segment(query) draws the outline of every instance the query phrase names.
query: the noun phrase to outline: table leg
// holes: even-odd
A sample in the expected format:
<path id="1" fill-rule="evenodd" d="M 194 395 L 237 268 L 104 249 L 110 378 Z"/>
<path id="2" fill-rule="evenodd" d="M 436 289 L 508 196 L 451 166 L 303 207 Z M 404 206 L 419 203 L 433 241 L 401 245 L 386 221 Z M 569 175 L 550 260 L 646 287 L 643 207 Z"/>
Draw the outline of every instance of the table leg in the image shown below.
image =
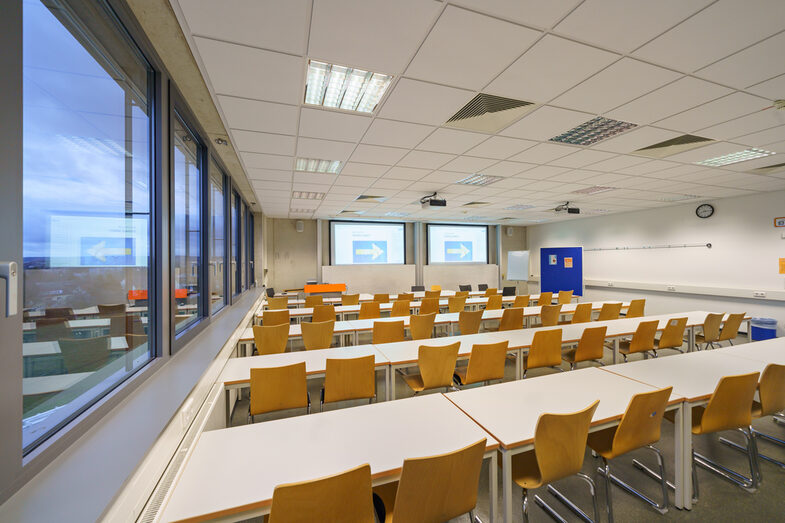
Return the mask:
<path id="1" fill-rule="evenodd" d="M 674 483 L 675 487 L 674 498 L 674 506 L 680 509 L 684 508 L 684 488 L 683 481 L 684 477 L 683 426 L 683 410 L 685 407 L 685 403 L 681 402 L 677 410 L 674 420 Z"/>
<path id="2" fill-rule="evenodd" d="M 502 450 L 503 500 L 503 521 L 506 523 L 510 523 L 513 521 L 512 502 L 512 488 L 511 465 L 511 455 L 509 451 Z"/>
<path id="3" fill-rule="evenodd" d="M 353 345 L 358 345 L 358 331 L 356 330 L 354 331 L 353 332 Z"/>
<path id="4" fill-rule="evenodd" d="M 391 387 L 391 365 L 385 365 L 385 376 L 386 382 L 385 401 L 390 401 Z"/>
<path id="5" fill-rule="evenodd" d="M 497 451 L 493 450 L 490 456 L 489 473 L 489 521 L 492 523 L 496 520 L 498 512 L 498 470 Z"/>
<path id="6" fill-rule="evenodd" d="M 752 341 L 751 334 L 751 319 L 747 319 L 746 321 L 747 327 L 747 338 L 748 342 L 751 342 Z"/>
<path id="7" fill-rule="evenodd" d="M 695 326 L 690 326 L 688 329 L 688 352 L 693 352 L 695 349 Z"/>
<path id="8" fill-rule="evenodd" d="M 389 400 L 396 400 L 396 389 L 395 384 L 396 368 L 391 365 L 390 368 L 390 372 L 391 374 L 390 379 Z"/>
<path id="9" fill-rule="evenodd" d="M 515 363 L 516 367 L 515 374 L 516 380 L 522 379 L 523 357 L 523 349 L 518 349 L 516 353 Z"/>
<path id="10" fill-rule="evenodd" d="M 692 406 L 685 402 L 683 406 L 682 415 L 682 452 L 683 468 L 682 466 L 683 473 L 682 484 L 683 508 L 689 510 L 692 508 L 692 469 L 693 465 L 692 454 L 692 434 L 691 430 L 692 424 Z"/>
<path id="11" fill-rule="evenodd" d="M 615 337 L 613 343 L 613 356 L 612 360 L 613 364 L 616 364 L 619 351 L 619 337 Z"/>
<path id="12" fill-rule="evenodd" d="M 228 429 L 231 425 L 231 414 L 230 395 L 230 391 L 226 386 L 224 391 L 225 395 L 225 399 L 226 419 L 226 426 Z"/>

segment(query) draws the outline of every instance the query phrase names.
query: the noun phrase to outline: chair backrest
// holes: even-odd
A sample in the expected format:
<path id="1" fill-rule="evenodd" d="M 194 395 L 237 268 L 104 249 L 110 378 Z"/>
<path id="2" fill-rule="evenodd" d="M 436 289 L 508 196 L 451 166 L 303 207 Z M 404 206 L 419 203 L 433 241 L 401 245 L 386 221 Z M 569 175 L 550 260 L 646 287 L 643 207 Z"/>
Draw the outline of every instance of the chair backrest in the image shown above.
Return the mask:
<path id="1" fill-rule="evenodd" d="M 334 332 L 335 320 L 330 320 L 321 322 L 301 322 L 301 330 L 303 343 L 306 350 L 313 350 L 326 349 L 331 347 Z"/>
<path id="2" fill-rule="evenodd" d="M 371 319 L 380 318 L 380 302 L 364 302 L 360 304 L 360 309 L 358 317 L 360 319 Z"/>
<path id="3" fill-rule="evenodd" d="M 126 333 L 126 317 L 125 313 L 105 316 L 103 316 L 103 319 L 110 319 L 110 327 L 109 332 L 110 336 L 115 337 L 124 336 Z"/>
<path id="4" fill-rule="evenodd" d="M 59 339 L 58 341 L 64 365 L 68 374 L 96 371 L 108 364 L 110 360 L 110 337 L 106 336 L 101 337 L 74 339 Z"/>
<path id="5" fill-rule="evenodd" d="M 45 308 L 45 318 L 57 318 L 74 319 L 74 313 L 72 308 L 68 307 L 57 307 L 53 308 Z"/>
<path id="6" fill-rule="evenodd" d="M 713 342 L 718 341 L 720 333 L 720 327 L 725 314 L 722 313 L 709 313 L 705 318 L 702 329 L 705 342 Z"/>
<path id="7" fill-rule="evenodd" d="M 559 323 L 559 318 L 562 306 L 560 303 L 555 305 L 542 305 L 540 314 L 542 326 L 555 326 Z"/>
<path id="8" fill-rule="evenodd" d="M 472 311 L 468 311 L 464 310 L 459 313 L 459 330 L 461 335 L 478 333 L 481 324 L 483 312 L 482 310 Z"/>
<path id="9" fill-rule="evenodd" d="M 759 386 L 759 392 L 761 408 L 761 416 L 767 416 L 777 413 L 785 409 L 785 365 L 770 363 L 764 370 L 761 376 Z"/>
<path id="10" fill-rule="evenodd" d="M 274 297 L 275 293 L 275 292 L 274 288 L 270 287 L 268 288 L 265 290 L 267 297 Z"/>
<path id="11" fill-rule="evenodd" d="M 405 330 L 403 319 L 398 321 L 378 321 L 373 323 L 372 339 L 372 343 L 386 343 L 403 341 L 406 338 L 404 334 Z"/>
<path id="12" fill-rule="evenodd" d="M 688 318 L 686 317 L 679 318 L 673 318 L 669 319 L 666 326 L 663 330 L 662 334 L 658 343 L 658 349 L 669 348 L 680 348 L 684 342 L 684 335 Z"/>
<path id="13" fill-rule="evenodd" d="M 375 376 L 375 359 L 373 355 L 363 356 L 364 357 L 333 359 L 329 357 L 326 361 L 324 384 L 324 402 L 331 402 L 374 397 L 376 381 Z"/>
<path id="14" fill-rule="evenodd" d="M 498 310 L 502 308 L 503 298 L 501 295 L 494 294 L 487 297 L 485 309 L 488 310 Z"/>
<path id="15" fill-rule="evenodd" d="M 279 485 L 274 490 L 268 523 L 300 523 L 306 521 L 337 521 L 349 523 L 374 523 L 374 517 L 371 475 L 370 465 L 366 464 L 335 475 L 303 482 Z"/>
<path id="16" fill-rule="evenodd" d="M 721 378 L 705 409 L 701 418 L 699 433 L 707 433 L 747 427 L 751 424 L 751 410 L 754 397 L 758 384 L 759 372 L 729 376 Z"/>
<path id="17" fill-rule="evenodd" d="M 428 389 L 451 386 L 458 353 L 460 346 L 460 341 L 452 344 L 444 346 L 429 346 L 421 345 L 418 350 L 418 366 L 423 381 L 424 389 Z"/>
<path id="18" fill-rule="evenodd" d="M 658 442 L 660 438 L 662 419 L 672 391 L 672 386 L 661 389 L 637 394 L 631 398 L 620 423 L 614 435 L 611 452 L 617 456 L 638 448 Z"/>
<path id="19" fill-rule="evenodd" d="M 376 302 L 383 303 L 387 303 L 390 301 L 389 294 L 387 293 L 377 293 L 373 295 L 373 301 Z"/>
<path id="20" fill-rule="evenodd" d="M 414 285 L 416 286 L 411 286 L 411 291 L 414 292 L 422 292 L 425 290 L 424 286 L 420 285 Z"/>
<path id="21" fill-rule="evenodd" d="M 421 304 L 419 309 L 419 313 L 422 314 L 439 313 L 439 298 L 427 298 L 427 297 L 421 300 Z"/>
<path id="22" fill-rule="evenodd" d="M 304 408 L 308 406 L 308 400 L 305 361 L 280 367 L 250 368 L 250 414 L 253 415 L 293 408 Z"/>
<path id="23" fill-rule="evenodd" d="M 405 300 L 412 301 L 416 298 L 414 298 L 414 293 L 400 293 L 396 296 L 396 300 L 400 301 Z"/>
<path id="24" fill-rule="evenodd" d="M 654 320 L 650 321 L 644 321 L 639 324 L 630 342 L 629 351 L 631 353 L 648 351 L 654 349 L 654 339 L 658 328 L 659 322 L 658 320 Z"/>
<path id="25" fill-rule="evenodd" d="M 111 304 L 113 305 L 98 304 L 97 307 L 99 316 L 104 316 L 125 315 L 126 309 L 126 304 Z"/>
<path id="26" fill-rule="evenodd" d="M 287 309 L 289 300 L 287 296 L 281 297 L 271 297 L 267 299 L 267 308 L 273 310 Z"/>
<path id="27" fill-rule="evenodd" d="M 512 286 L 504 286 L 502 289 L 502 296 L 515 296 L 516 294 L 516 287 Z"/>
<path id="28" fill-rule="evenodd" d="M 335 306 L 332 304 L 323 304 L 317 305 L 313 308 L 312 320 L 313 322 L 332 321 L 336 321 L 336 315 Z"/>
<path id="29" fill-rule="evenodd" d="M 456 291 L 454 295 L 454 297 L 463 297 L 468 298 L 469 296 L 470 291 Z"/>
<path id="30" fill-rule="evenodd" d="M 288 323 L 272 326 L 253 326 L 254 342 L 259 355 L 275 354 L 285 352 L 289 333 L 290 325 Z"/>
<path id="31" fill-rule="evenodd" d="M 630 301 L 630 304 L 626 312 L 626 318 L 630 318 L 643 317 L 644 315 L 645 304 L 646 300 L 644 299 L 635 299 Z"/>
<path id="32" fill-rule="evenodd" d="M 429 290 L 431 291 L 426 290 L 425 292 L 424 290 L 424 296 L 426 299 L 429 298 L 439 298 L 441 294 L 441 290 Z"/>
<path id="33" fill-rule="evenodd" d="M 584 330 L 578 344 L 575 355 L 575 361 L 600 360 L 604 354 L 604 343 L 607 330 L 607 326 L 600 326 L 602 327 L 586 328 Z"/>
<path id="34" fill-rule="evenodd" d="M 593 415 L 599 403 L 598 399 L 583 410 L 567 414 L 557 414 L 547 413 L 540 415 L 535 431 L 534 442 L 535 455 L 542 483 L 548 483 L 580 472 L 583 464 L 588 433 Z"/>
<path id="35" fill-rule="evenodd" d="M 323 295 L 314 295 L 310 296 L 305 296 L 305 308 L 312 308 L 316 306 L 324 303 Z"/>
<path id="36" fill-rule="evenodd" d="M 514 308 L 524 308 L 529 306 L 530 301 L 530 295 L 519 295 L 515 297 L 512 306 Z"/>
<path id="37" fill-rule="evenodd" d="M 553 296 L 553 292 L 541 292 L 538 299 L 538 305 L 542 306 L 545 305 L 550 305 L 552 304 Z"/>
<path id="38" fill-rule="evenodd" d="M 450 313 L 454 313 L 459 312 L 465 309 L 465 305 L 467 298 L 466 296 L 456 297 L 452 297 L 448 298 L 448 309 Z"/>
<path id="39" fill-rule="evenodd" d="M 467 369 L 466 379 L 463 385 L 474 383 L 504 378 L 506 356 L 509 343 L 507 339 L 501 342 L 490 344 L 475 344 L 473 345 Z"/>
<path id="40" fill-rule="evenodd" d="M 564 305 L 571 303 L 573 295 L 573 290 L 560 290 L 558 293 L 557 303 Z"/>
<path id="41" fill-rule="evenodd" d="M 562 329 L 550 329 L 536 332 L 533 337 L 532 344 L 529 350 L 526 365 L 527 368 L 558 366 L 561 364 L 561 355 Z"/>
<path id="42" fill-rule="evenodd" d="M 488 289 L 488 285 L 486 284 L 478 284 L 478 290 L 480 291 L 484 291 Z"/>
<path id="43" fill-rule="evenodd" d="M 281 310 L 264 310 L 262 316 L 262 321 L 263 325 L 270 326 L 285 324 L 290 324 L 290 313 L 288 309 L 283 309 Z"/>
<path id="44" fill-rule="evenodd" d="M 433 330 L 436 313 L 414 315 L 410 316 L 410 323 L 409 327 L 412 340 L 428 339 L 433 337 Z"/>
<path id="45" fill-rule="evenodd" d="M 471 283 L 466 285 L 459 285 L 459 290 L 462 291 L 469 291 L 469 293 L 472 289 Z"/>
<path id="46" fill-rule="evenodd" d="M 409 300 L 397 300 L 393 302 L 391 312 L 391 317 L 396 317 L 409 316 L 411 312 L 411 306 Z"/>
<path id="47" fill-rule="evenodd" d="M 498 289 L 496 288 L 487 288 L 485 291 L 484 296 L 488 297 L 497 295 L 498 293 Z"/>
<path id="48" fill-rule="evenodd" d="M 48 318 L 45 317 L 35 320 L 36 330 L 36 341 L 54 341 L 62 339 L 73 338 L 72 329 L 68 326 L 67 319 L 62 317 Z"/>
<path id="49" fill-rule="evenodd" d="M 747 313 L 736 313 L 734 314 L 729 314 L 728 319 L 724 323 L 721 330 L 718 341 L 732 340 L 736 338 L 740 326 L 746 314 Z"/>
<path id="50" fill-rule="evenodd" d="M 148 341 L 148 337 L 147 334 L 125 334 L 125 337 L 128 348 L 132 350 L 135 349 Z"/>
<path id="51" fill-rule="evenodd" d="M 503 311 L 499 326 L 499 331 L 504 331 L 522 329 L 523 327 L 523 308 L 508 308 Z"/>
<path id="52" fill-rule="evenodd" d="M 441 291 L 442 289 L 440 285 L 431 285 L 430 291 Z"/>
<path id="53" fill-rule="evenodd" d="M 590 322 L 592 314 L 592 303 L 579 303 L 576 307 L 571 319 L 571 323 L 575 324 L 582 323 Z"/>
<path id="54" fill-rule="evenodd" d="M 604 303 L 601 308 L 597 321 L 603 321 L 619 319 L 622 305 L 621 301 L 616 303 Z"/>
<path id="55" fill-rule="evenodd" d="M 359 301 L 360 294 L 342 294 L 341 297 L 341 306 L 358 305 Z"/>
<path id="56" fill-rule="evenodd" d="M 395 498 L 392 521 L 420 523 L 448 521 L 472 510 L 476 507 L 480 473 L 487 440 L 483 439 L 462 449 L 436 456 L 408 459 L 404 462 Z"/>

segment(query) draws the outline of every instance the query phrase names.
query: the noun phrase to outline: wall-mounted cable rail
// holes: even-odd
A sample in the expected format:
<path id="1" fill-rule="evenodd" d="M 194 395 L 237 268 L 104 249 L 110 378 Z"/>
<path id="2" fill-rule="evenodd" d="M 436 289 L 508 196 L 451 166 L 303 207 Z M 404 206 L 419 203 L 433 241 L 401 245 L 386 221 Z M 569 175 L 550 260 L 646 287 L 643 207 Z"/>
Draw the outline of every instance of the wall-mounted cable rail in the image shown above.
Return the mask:
<path id="1" fill-rule="evenodd" d="M 712 248 L 712 243 L 684 243 L 682 244 L 671 244 L 657 245 L 635 246 L 608 247 L 594 248 L 585 248 L 583 252 L 600 251 L 611 251 L 634 250 L 657 249 L 693 248 Z"/>

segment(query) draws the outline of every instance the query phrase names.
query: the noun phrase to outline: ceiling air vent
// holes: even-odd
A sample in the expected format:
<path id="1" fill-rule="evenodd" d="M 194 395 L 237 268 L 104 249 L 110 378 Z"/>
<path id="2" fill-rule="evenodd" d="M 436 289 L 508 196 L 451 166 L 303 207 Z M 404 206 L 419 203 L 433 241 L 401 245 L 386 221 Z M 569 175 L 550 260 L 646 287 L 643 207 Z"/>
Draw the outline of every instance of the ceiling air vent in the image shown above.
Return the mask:
<path id="1" fill-rule="evenodd" d="M 365 211 L 345 210 L 341 211 L 340 211 L 339 215 L 360 215 L 364 213 Z"/>
<path id="2" fill-rule="evenodd" d="M 446 122 L 445 126 L 476 131 L 495 133 L 513 122 L 534 108 L 534 103 L 481 93 L 469 102 Z"/>
<path id="3" fill-rule="evenodd" d="M 462 205 L 464 207 L 472 207 L 486 205 L 490 202 L 474 201 L 473 202 L 469 202 Z"/>
<path id="4" fill-rule="evenodd" d="M 707 145 L 716 141 L 711 139 L 693 135 L 683 135 L 678 137 L 645 147 L 632 152 L 632 154 L 656 159 L 663 158 L 679 153 Z"/>
<path id="5" fill-rule="evenodd" d="M 785 169 L 785 163 L 779 163 L 750 170 L 749 173 L 762 174 L 767 174 L 781 170 Z"/>
<path id="6" fill-rule="evenodd" d="M 361 194 L 354 200 L 361 203 L 380 203 L 385 201 L 388 198 L 384 196 L 373 195 L 369 195 Z"/>
<path id="7" fill-rule="evenodd" d="M 574 194 L 583 194 L 587 195 L 594 194 L 611 191 L 615 189 L 614 187 L 598 186 L 589 187 L 573 191 L 571 192 Z"/>

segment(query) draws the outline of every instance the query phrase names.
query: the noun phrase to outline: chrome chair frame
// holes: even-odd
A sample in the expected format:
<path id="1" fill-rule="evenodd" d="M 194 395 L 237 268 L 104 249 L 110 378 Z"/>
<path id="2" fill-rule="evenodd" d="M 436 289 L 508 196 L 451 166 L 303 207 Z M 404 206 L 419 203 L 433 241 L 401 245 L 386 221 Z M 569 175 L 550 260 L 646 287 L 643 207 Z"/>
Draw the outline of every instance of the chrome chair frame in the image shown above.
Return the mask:
<path id="1" fill-rule="evenodd" d="M 247 424 L 255 424 L 255 415 L 251 415 L 250 412 L 251 407 L 249 402 L 247 414 Z M 310 392 L 307 392 L 307 398 L 306 415 L 311 414 L 311 401 Z M 272 412 L 281 412 L 279 411 L 269 411 Z M 284 410 L 292 410 L 290 409 L 281 409 Z M 263 414 L 270 414 L 267 412 Z M 261 415 L 260 413 L 256 415 Z"/>
<path id="2" fill-rule="evenodd" d="M 547 485 L 547 491 L 572 512 L 582 520 L 588 523 L 594 523 L 600 521 L 596 487 L 594 480 L 586 474 L 580 472 L 575 475 L 587 483 L 592 497 L 593 504 L 594 520 L 590 517 L 579 507 L 551 484 Z M 561 523 L 566 523 L 567 520 L 562 517 L 558 512 L 544 501 L 539 495 L 534 495 L 535 503 L 553 519 Z M 522 505 L 523 521 L 528 523 L 528 490 L 523 488 Z"/>
<path id="3" fill-rule="evenodd" d="M 785 447 L 785 440 L 780 439 L 765 433 L 760 432 L 756 429 L 751 427 L 750 429 L 752 434 L 755 439 L 761 439 L 770 443 L 784 447 Z M 766 455 L 758 453 L 757 444 L 756 444 L 757 458 L 767 461 L 781 468 L 785 469 L 785 463 Z M 736 450 L 746 453 L 749 451 L 744 447 L 726 438 L 721 437 L 720 442 Z M 785 424 L 785 421 L 778 419 L 777 414 L 772 418 L 775 423 Z M 762 481 L 761 471 L 758 462 L 758 482 Z"/>

